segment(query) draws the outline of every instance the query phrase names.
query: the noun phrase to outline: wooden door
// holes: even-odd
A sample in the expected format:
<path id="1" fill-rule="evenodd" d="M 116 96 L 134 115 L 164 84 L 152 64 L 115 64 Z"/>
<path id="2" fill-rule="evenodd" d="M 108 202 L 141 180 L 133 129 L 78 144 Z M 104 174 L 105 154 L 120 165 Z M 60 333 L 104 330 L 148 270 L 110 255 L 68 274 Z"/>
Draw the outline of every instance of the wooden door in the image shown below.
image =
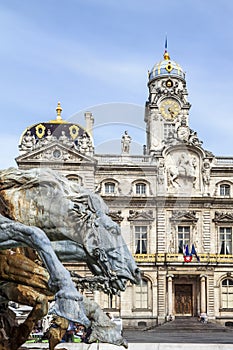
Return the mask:
<path id="1" fill-rule="evenodd" d="M 192 285 L 190 284 L 180 285 L 182 284 L 176 284 L 175 287 L 175 309 L 176 315 L 185 316 L 192 316 L 193 314 L 192 295 Z"/>

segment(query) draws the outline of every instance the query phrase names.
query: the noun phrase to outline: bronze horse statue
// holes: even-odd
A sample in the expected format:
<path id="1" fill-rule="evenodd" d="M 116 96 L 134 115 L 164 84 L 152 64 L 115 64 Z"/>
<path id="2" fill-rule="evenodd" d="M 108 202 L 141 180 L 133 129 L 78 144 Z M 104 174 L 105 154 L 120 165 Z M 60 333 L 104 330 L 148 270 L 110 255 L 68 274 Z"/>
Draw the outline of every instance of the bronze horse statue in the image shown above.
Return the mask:
<path id="1" fill-rule="evenodd" d="M 30 247 L 37 251 L 44 264 L 50 279 L 46 282 L 50 295 L 55 294 L 55 304 L 51 312 L 66 319 L 81 323 L 87 327 L 91 324 L 84 306 L 83 297 L 77 290 L 68 272 L 60 261 L 85 261 L 95 276 L 106 277 L 108 285 L 108 291 L 112 293 L 125 290 L 128 279 L 133 283 L 138 283 L 140 279 L 140 273 L 121 235 L 119 227 L 108 215 L 108 210 L 102 199 L 97 195 L 49 169 L 33 169 L 24 171 L 13 168 L 0 171 L 0 250 L 10 249 L 18 247 Z M 10 300 L 6 295 L 7 287 L 0 286 L 0 295 Z M 109 343 L 114 341 L 108 338 Z"/>

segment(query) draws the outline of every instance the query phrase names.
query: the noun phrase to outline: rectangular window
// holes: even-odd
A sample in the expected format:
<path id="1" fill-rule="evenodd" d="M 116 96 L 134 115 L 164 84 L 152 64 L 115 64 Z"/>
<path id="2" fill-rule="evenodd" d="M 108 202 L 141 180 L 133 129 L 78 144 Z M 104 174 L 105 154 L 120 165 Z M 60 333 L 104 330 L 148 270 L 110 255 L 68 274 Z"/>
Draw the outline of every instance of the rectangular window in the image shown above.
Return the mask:
<path id="1" fill-rule="evenodd" d="M 105 193 L 108 194 L 116 192 L 115 191 L 115 184 L 113 183 L 105 183 Z"/>
<path id="2" fill-rule="evenodd" d="M 190 248 L 190 226 L 178 226 L 178 253 L 182 254 L 184 252 L 184 248 L 186 247 L 187 244 Z"/>
<path id="3" fill-rule="evenodd" d="M 219 238 L 220 246 L 220 254 L 232 254 L 232 228 L 230 227 L 220 227 L 219 230 L 220 240 Z"/>
<path id="4" fill-rule="evenodd" d="M 164 126 L 164 139 L 166 140 L 171 136 L 169 135 L 173 135 L 175 131 L 175 125 L 170 123 L 165 123 Z"/>
<path id="5" fill-rule="evenodd" d="M 220 185 L 220 196 L 230 196 L 230 185 L 226 184 L 222 184 L 224 185 Z"/>
<path id="6" fill-rule="evenodd" d="M 135 254 L 147 254 L 147 226 L 135 226 Z"/>
<path id="7" fill-rule="evenodd" d="M 136 194 L 138 194 L 142 195 L 146 194 L 146 184 L 142 183 L 138 183 L 137 185 L 136 183 Z"/>
<path id="8" fill-rule="evenodd" d="M 120 302 L 120 298 L 119 295 L 114 295 L 110 294 L 108 295 L 103 293 L 103 296 L 101 300 L 101 307 L 105 309 L 119 309 Z"/>

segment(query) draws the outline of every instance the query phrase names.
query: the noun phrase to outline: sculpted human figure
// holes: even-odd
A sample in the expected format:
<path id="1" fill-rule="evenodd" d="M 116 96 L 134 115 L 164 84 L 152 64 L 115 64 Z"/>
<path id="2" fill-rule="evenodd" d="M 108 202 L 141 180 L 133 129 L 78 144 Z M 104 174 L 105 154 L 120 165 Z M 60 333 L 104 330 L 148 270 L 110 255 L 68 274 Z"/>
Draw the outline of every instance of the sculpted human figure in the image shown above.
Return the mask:
<path id="1" fill-rule="evenodd" d="M 205 160 L 203 163 L 202 172 L 203 184 L 203 188 L 204 194 L 208 194 L 209 193 L 210 177 L 211 168 L 209 160 Z"/>
<path id="2" fill-rule="evenodd" d="M 92 151 L 92 144 L 90 139 L 86 133 L 85 133 L 79 138 L 78 147 L 79 151 L 83 153 L 87 153 Z"/>
<path id="3" fill-rule="evenodd" d="M 43 140 L 43 145 L 49 143 L 50 143 L 56 140 L 56 137 L 53 135 L 52 134 L 51 130 L 49 129 L 48 128 L 47 135 Z"/>
<path id="4" fill-rule="evenodd" d="M 131 137 L 129 136 L 127 131 L 125 131 L 123 136 L 122 137 L 121 144 L 122 142 L 122 153 L 125 154 L 129 154 L 131 141 Z"/>
<path id="5" fill-rule="evenodd" d="M 164 177 L 165 163 L 163 159 L 162 158 L 159 162 L 158 171 L 158 184 L 162 185 L 163 183 L 164 185 Z"/>
<path id="6" fill-rule="evenodd" d="M 61 135 L 59 138 L 59 141 L 68 146 L 72 146 L 73 144 L 73 143 L 66 135 L 64 130 L 62 130 Z"/>
<path id="7" fill-rule="evenodd" d="M 29 129 L 26 134 L 25 136 L 24 134 L 20 147 L 20 149 L 24 151 L 30 151 L 34 149 L 35 145 L 36 142 L 35 137 L 34 135 L 31 135 L 31 131 Z"/>

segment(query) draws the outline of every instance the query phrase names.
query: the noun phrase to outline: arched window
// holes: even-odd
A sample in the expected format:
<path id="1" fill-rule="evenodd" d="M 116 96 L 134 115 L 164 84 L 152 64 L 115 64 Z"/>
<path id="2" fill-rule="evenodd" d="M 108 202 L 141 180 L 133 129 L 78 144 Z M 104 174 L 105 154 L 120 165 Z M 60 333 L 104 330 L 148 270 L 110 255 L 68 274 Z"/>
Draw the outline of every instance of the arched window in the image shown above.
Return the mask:
<path id="1" fill-rule="evenodd" d="M 115 183 L 113 182 L 106 182 L 104 186 L 105 192 L 105 194 L 114 194 L 115 192 Z"/>
<path id="2" fill-rule="evenodd" d="M 146 193 L 146 184 L 144 183 L 136 183 L 136 188 L 135 188 L 137 196 L 138 195 L 145 195 Z"/>
<path id="3" fill-rule="evenodd" d="M 146 280 L 147 279 L 142 279 L 140 284 L 135 286 L 134 287 L 134 309 L 142 309 L 146 310 L 150 308 L 151 307 L 150 303 L 151 293 L 151 287 L 150 289 L 151 284 L 150 281 Z"/>
<path id="4" fill-rule="evenodd" d="M 228 278 L 229 279 L 225 279 L 222 281 L 221 298 L 222 303 L 222 308 L 233 308 L 233 280 Z"/>

